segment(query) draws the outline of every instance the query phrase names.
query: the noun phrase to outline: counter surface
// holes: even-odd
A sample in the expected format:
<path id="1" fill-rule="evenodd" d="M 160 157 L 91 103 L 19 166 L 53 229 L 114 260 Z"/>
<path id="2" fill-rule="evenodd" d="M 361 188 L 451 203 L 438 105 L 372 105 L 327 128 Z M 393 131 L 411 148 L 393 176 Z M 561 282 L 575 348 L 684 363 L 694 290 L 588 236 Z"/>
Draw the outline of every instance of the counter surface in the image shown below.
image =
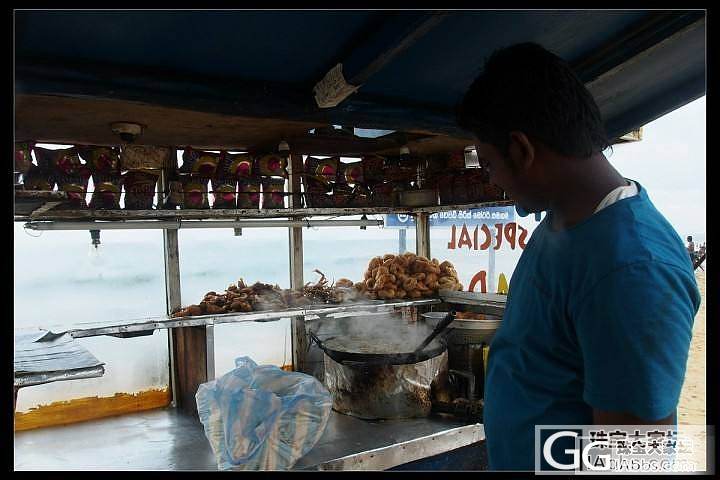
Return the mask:
<path id="1" fill-rule="evenodd" d="M 15 470 L 217 470 L 215 459 L 200 422 L 171 408 L 167 408 L 62 426 L 15 433 Z M 381 470 L 452 450 L 484 440 L 484 430 L 481 424 L 469 424 L 453 419 L 434 416 L 429 418 L 385 421 L 366 421 L 333 412 L 326 429 L 318 444 L 296 464 L 295 469 L 328 470 Z"/>

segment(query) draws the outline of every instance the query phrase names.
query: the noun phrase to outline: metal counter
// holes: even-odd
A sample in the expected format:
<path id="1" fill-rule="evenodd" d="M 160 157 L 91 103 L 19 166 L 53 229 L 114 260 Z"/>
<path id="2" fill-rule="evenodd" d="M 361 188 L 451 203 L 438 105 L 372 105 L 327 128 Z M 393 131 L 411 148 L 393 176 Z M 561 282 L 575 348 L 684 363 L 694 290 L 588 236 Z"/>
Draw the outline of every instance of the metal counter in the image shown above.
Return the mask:
<path id="1" fill-rule="evenodd" d="M 198 420 L 168 408 L 79 423 L 15 433 L 15 470 L 218 470 L 213 453 Z M 297 470 L 383 470 L 446 452 L 484 440 L 484 430 L 481 424 L 468 424 L 452 419 L 437 416 L 423 419 L 367 421 L 339 414 L 333 411 L 325 431 L 317 445 L 294 465 Z"/>

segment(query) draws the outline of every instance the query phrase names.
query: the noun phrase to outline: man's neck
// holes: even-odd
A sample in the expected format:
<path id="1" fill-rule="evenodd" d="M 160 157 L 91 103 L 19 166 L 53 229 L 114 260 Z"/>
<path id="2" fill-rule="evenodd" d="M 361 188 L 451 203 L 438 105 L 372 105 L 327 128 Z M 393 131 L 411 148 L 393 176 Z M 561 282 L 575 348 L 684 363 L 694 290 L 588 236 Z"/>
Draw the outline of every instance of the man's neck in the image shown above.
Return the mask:
<path id="1" fill-rule="evenodd" d="M 566 162 L 558 170 L 556 186 L 556 196 L 550 203 L 550 209 L 552 213 L 552 229 L 557 230 L 562 230 L 570 227 L 590 217 L 606 195 L 616 188 L 627 184 L 626 180 L 609 163 L 601 152 L 590 158 Z"/>

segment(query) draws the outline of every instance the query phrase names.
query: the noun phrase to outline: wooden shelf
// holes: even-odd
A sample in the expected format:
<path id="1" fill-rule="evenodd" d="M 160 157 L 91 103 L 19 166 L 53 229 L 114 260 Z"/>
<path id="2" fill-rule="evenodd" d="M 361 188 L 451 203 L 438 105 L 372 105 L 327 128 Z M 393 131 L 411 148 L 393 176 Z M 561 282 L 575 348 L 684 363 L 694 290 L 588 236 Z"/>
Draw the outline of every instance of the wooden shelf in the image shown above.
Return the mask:
<path id="1" fill-rule="evenodd" d="M 26 221 L 30 220 L 43 221 L 68 220 L 107 221 L 167 219 L 188 220 L 216 219 L 259 218 L 311 217 L 318 216 L 346 216 L 368 214 L 415 213 L 435 213 L 444 211 L 463 210 L 496 206 L 509 206 L 515 204 L 510 199 L 501 201 L 485 202 L 468 204 L 419 207 L 402 207 L 332 208 L 267 209 L 260 210 L 255 209 L 159 210 L 92 210 L 88 209 L 78 210 L 51 210 L 37 211 L 25 216 L 16 216 L 14 221 Z"/>
<path id="2" fill-rule="evenodd" d="M 73 337 L 77 338 L 107 335 L 122 337 L 130 337 L 150 334 L 157 329 L 165 329 L 182 327 L 216 325 L 226 323 L 256 322 L 273 321 L 285 318 L 366 310 L 371 309 L 387 309 L 399 307 L 422 306 L 427 306 L 441 303 L 440 299 L 434 298 L 429 299 L 386 301 L 375 301 L 369 300 L 364 302 L 334 305 L 314 305 L 301 308 L 295 308 L 277 311 L 263 311 L 175 318 L 170 318 L 166 316 L 150 317 L 119 322 L 97 322 L 77 324 L 63 330 L 46 327 L 55 334 L 68 333 Z"/>

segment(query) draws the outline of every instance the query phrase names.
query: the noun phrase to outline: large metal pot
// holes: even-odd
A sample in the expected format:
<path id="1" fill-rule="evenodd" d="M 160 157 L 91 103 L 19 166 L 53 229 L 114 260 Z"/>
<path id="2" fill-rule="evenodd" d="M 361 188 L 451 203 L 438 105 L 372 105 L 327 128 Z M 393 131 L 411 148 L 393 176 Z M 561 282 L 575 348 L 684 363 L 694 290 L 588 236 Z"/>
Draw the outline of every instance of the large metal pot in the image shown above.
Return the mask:
<path id="1" fill-rule="evenodd" d="M 363 334 L 331 335 L 323 338 L 311 333 L 312 338 L 324 352 L 324 383 L 333 396 L 333 409 L 341 413 L 365 419 L 389 419 L 422 417 L 430 414 L 435 392 L 442 392 L 447 379 L 448 369 L 448 358 L 445 344 L 442 339 L 436 339 L 420 352 L 413 351 L 432 330 L 421 324 L 407 324 L 400 319 L 388 316 L 381 334 L 377 328 L 367 330 Z M 356 317 L 352 320 L 361 325 L 364 319 Z"/>

